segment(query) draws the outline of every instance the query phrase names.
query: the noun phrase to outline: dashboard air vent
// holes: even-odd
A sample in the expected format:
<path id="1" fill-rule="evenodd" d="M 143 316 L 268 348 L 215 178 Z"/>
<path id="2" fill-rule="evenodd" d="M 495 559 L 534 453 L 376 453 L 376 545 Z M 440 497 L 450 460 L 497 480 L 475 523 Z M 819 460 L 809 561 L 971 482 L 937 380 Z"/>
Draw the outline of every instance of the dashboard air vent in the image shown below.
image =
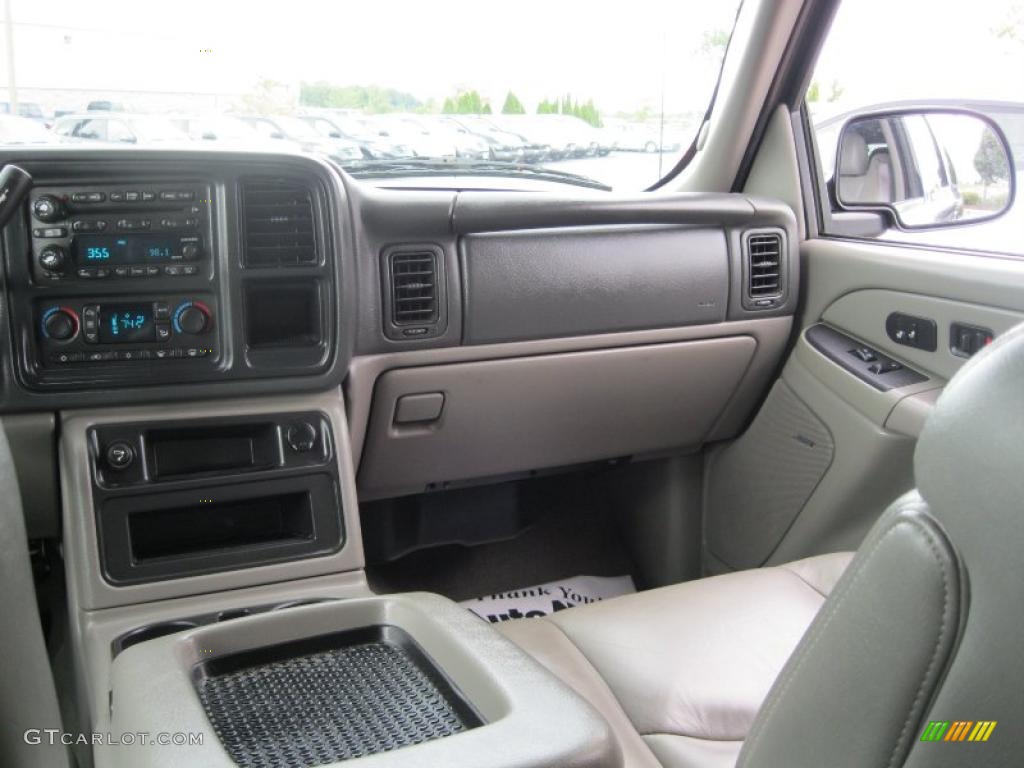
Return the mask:
<path id="1" fill-rule="evenodd" d="M 747 273 L 747 294 L 754 299 L 765 297 L 778 296 L 781 292 L 782 237 L 776 233 L 760 233 L 748 235 L 746 243 Z"/>
<path id="2" fill-rule="evenodd" d="M 269 267 L 314 264 L 318 261 L 317 246 L 314 224 L 312 192 L 309 188 L 290 180 L 263 179 L 243 182 L 241 196 L 244 264 L 248 267 Z"/>
<path id="3" fill-rule="evenodd" d="M 395 252 L 390 255 L 390 272 L 392 321 L 394 325 L 402 326 L 413 325 L 428 325 L 438 322 L 437 264 L 435 254 L 429 251 L 420 252 Z"/>

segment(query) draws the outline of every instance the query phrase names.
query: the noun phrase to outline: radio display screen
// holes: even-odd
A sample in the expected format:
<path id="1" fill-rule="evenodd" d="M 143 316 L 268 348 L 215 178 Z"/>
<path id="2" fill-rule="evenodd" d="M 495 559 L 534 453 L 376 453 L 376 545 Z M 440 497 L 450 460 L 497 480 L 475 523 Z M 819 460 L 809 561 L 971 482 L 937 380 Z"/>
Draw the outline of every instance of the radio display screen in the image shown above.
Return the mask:
<path id="1" fill-rule="evenodd" d="M 122 303 L 101 305 L 99 316 L 99 342 L 104 343 L 131 343 L 155 341 L 156 335 L 151 303 Z"/>
<path id="2" fill-rule="evenodd" d="M 83 235 L 74 237 L 73 252 L 76 265 L 80 267 L 131 264 L 158 263 L 182 259 L 182 251 L 181 238 L 176 236 L 152 235 Z"/>

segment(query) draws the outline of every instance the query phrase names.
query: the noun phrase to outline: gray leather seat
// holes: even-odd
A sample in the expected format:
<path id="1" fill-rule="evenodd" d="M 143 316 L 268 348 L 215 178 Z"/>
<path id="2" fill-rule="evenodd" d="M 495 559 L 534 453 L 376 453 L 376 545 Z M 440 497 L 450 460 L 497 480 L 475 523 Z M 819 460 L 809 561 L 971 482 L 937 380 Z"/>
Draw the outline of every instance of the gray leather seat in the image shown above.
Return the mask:
<path id="1" fill-rule="evenodd" d="M 500 628 L 584 695 L 605 715 L 618 735 L 627 765 L 732 766 L 764 768 L 871 768 L 901 766 L 1019 765 L 1024 751 L 1024 673 L 1022 588 L 1024 577 L 1024 326 L 1019 326 L 970 360 L 947 386 L 921 436 L 914 457 L 918 489 L 900 498 L 883 514 L 836 583 L 845 561 L 837 556 L 703 580 L 561 613 L 548 619 L 511 622 Z M 962 733 L 965 741 L 921 741 L 930 722 L 972 724 L 939 732 Z M 998 723 L 986 742 L 969 740 L 979 720 Z M 795 574 L 818 594 L 832 593 L 816 601 L 803 590 L 780 583 Z M 761 706 L 768 678 L 796 645 Z"/>
<path id="2" fill-rule="evenodd" d="M 740 572 L 676 585 L 557 613 L 545 618 L 503 622 L 498 628 L 587 699 L 610 722 L 628 766 L 732 766 L 767 692 L 853 555 L 842 553 L 803 560 L 783 566 Z"/>

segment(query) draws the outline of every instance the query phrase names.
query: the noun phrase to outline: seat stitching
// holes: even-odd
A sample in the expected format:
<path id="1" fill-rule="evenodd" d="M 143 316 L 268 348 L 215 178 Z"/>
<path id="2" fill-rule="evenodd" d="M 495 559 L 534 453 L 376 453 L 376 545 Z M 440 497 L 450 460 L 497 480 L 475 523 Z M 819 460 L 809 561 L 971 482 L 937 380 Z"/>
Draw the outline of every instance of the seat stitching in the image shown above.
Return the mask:
<path id="1" fill-rule="evenodd" d="M 813 634 L 805 650 L 798 659 L 796 665 L 786 674 L 786 678 L 777 694 L 773 695 L 767 705 L 763 718 L 758 718 L 751 733 L 748 737 L 750 748 L 747 752 L 748 756 L 759 742 L 764 732 L 764 725 L 806 661 L 810 653 L 816 646 L 822 636 L 837 614 L 840 607 L 867 569 L 867 565 L 877 554 L 883 542 L 903 525 L 912 525 L 908 519 L 901 519 L 880 537 L 866 554 L 859 568 L 837 598 L 835 604 L 829 609 L 829 614 L 818 628 L 812 628 Z M 911 501 L 903 510 L 916 509 Z"/>
<path id="2" fill-rule="evenodd" d="M 926 686 L 932 675 L 933 668 L 938 658 L 948 627 L 949 597 L 949 586 L 944 561 L 933 539 L 933 533 L 927 526 L 919 525 L 925 536 L 929 548 L 939 566 L 943 587 L 943 607 L 939 635 L 922 679 L 909 711 L 903 727 L 891 753 L 889 763 L 891 767 L 897 758 L 897 752 L 905 737 Z"/>

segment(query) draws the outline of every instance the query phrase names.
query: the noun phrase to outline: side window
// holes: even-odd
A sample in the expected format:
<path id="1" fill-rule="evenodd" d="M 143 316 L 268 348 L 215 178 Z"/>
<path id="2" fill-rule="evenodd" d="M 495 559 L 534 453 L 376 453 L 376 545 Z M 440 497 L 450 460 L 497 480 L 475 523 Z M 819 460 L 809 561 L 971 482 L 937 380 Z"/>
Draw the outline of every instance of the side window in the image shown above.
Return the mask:
<path id="1" fill-rule="evenodd" d="M 127 124 L 120 120 L 110 120 L 108 123 L 107 140 L 113 142 L 134 143 L 136 139 L 135 135 Z"/>
<path id="2" fill-rule="evenodd" d="M 1024 255 L 1024 239 L 1012 233 L 1024 231 L 1024 203 L 1010 186 L 1016 169 L 1017 180 L 1024 178 L 1024 110 L 1019 77 L 1009 74 L 1024 71 L 1024 20 L 1018 0 L 995 0 L 946 7 L 936 14 L 933 0 L 843 0 L 818 58 L 805 99 L 817 150 L 816 161 L 825 212 L 823 235 L 841 237 L 852 236 L 925 245 Z M 880 202 L 891 212 L 869 236 L 846 211 Z M 983 120 L 962 114 L 950 115 L 948 110 L 965 110 L 989 120 L 1006 136 L 1012 156 L 1007 157 L 997 136 Z"/>
<path id="3" fill-rule="evenodd" d="M 86 139 L 103 140 L 107 139 L 106 121 L 97 119 L 90 119 L 82 122 L 77 125 L 74 130 L 74 136 Z"/>

